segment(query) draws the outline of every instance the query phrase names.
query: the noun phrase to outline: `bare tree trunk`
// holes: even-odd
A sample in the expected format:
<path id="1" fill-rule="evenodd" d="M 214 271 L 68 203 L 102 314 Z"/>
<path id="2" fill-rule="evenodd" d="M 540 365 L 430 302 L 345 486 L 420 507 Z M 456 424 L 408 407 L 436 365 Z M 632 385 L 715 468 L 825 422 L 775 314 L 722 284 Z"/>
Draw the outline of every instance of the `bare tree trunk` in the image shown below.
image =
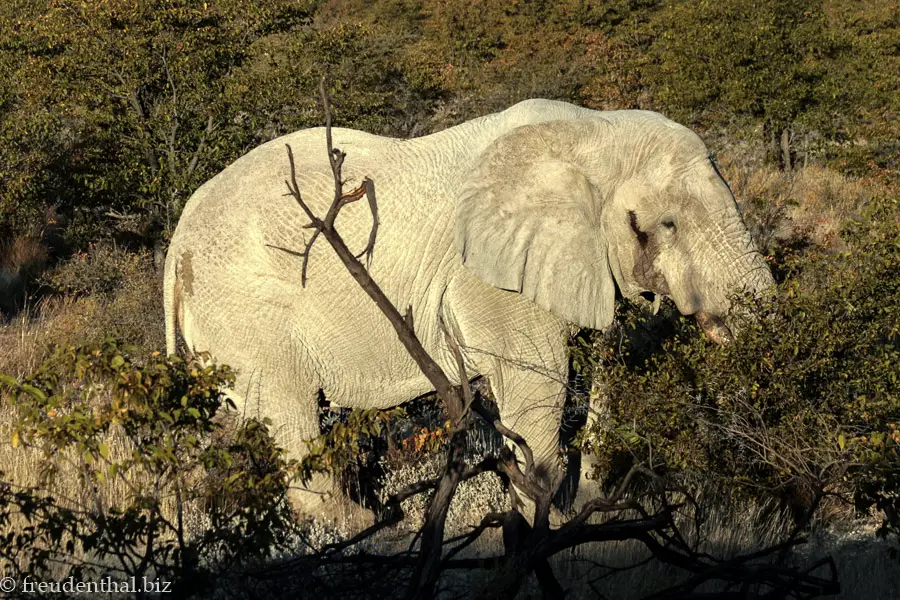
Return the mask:
<path id="1" fill-rule="evenodd" d="M 792 171 L 792 166 L 791 148 L 790 141 L 791 133 L 790 128 L 786 127 L 781 132 L 780 140 L 781 158 L 781 166 L 783 171 Z"/>
<path id="2" fill-rule="evenodd" d="M 777 128 L 773 122 L 766 120 L 763 125 L 763 135 L 765 142 L 765 161 L 769 164 L 777 164 L 780 166 L 781 157 L 779 145 L 778 132 Z"/>
<path id="3" fill-rule="evenodd" d="M 458 428 L 452 435 L 447 461 L 437 489 L 429 505 L 425 523 L 422 529 L 421 554 L 411 577 L 412 583 L 407 591 L 407 598 L 418 600 L 429 600 L 433 598 L 441 572 L 440 565 L 446 520 L 450 505 L 465 469 L 465 456 L 467 432 L 466 428 Z"/>

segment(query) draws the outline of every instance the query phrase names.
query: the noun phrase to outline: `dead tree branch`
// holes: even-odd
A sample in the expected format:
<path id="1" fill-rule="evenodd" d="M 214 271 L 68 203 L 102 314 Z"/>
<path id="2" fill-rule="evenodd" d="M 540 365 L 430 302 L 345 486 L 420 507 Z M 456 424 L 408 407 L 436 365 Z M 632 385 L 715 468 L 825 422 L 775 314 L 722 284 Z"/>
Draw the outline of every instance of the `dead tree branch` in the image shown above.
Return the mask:
<path id="1" fill-rule="evenodd" d="M 371 257 L 377 235 L 377 202 L 374 183 L 367 178 L 359 188 L 347 196 L 343 192 L 342 165 L 346 154 L 333 146 L 331 110 L 323 79 L 320 88 L 326 119 L 326 141 L 328 155 L 334 181 L 334 198 L 323 220 L 315 215 L 302 196 L 297 179 L 295 161 L 291 147 L 287 144 L 287 152 L 290 165 L 290 180 L 285 182 L 289 192 L 310 220 L 308 227 L 315 230 L 303 253 L 303 282 L 304 286 L 311 248 L 319 235 L 326 239 L 349 272 L 388 319 L 407 351 L 437 391 L 453 421 L 458 425 L 451 437 L 447 463 L 430 504 L 422 534 L 421 550 L 407 594 L 408 598 L 429 598 L 433 596 L 439 575 L 444 528 L 449 505 L 465 470 L 464 460 L 466 440 L 464 421 L 465 407 L 461 390 L 454 385 L 421 344 L 411 326 L 411 319 L 403 316 L 370 275 L 365 267 L 348 247 L 335 228 L 335 222 L 341 209 L 366 194 L 373 217 L 373 225 L 367 247 L 362 254 Z"/>

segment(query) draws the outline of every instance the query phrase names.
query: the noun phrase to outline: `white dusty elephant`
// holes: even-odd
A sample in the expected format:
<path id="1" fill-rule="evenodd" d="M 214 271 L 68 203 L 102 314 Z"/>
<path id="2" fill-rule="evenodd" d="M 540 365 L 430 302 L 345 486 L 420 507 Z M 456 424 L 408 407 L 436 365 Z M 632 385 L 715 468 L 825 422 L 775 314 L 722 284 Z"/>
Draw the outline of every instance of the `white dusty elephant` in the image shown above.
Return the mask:
<path id="1" fill-rule="evenodd" d="M 451 377 L 458 372 L 443 333 L 447 329 L 463 349 L 470 375 L 487 375 L 504 423 L 523 435 L 548 478 L 558 475 L 558 437 L 567 376 L 566 340 L 572 325 L 602 329 L 612 324 L 616 294 L 631 298 L 645 292 L 671 297 L 682 314 L 696 314 L 712 334 L 729 308 L 728 293 L 743 289 L 758 293 L 772 284 L 771 272 L 751 241 L 729 189 L 712 164 L 704 143 L 692 132 L 656 113 L 641 111 L 597 112 L 557 101 L 529 100 L 505 110 L 420 139 L 398 140 L 335 127 L 333 144 L 347 153 L 344 171 L 348 191 L 367 176 L 375 180 L 381 223 L 369 271 L 398 308 L 412 305 L 415 329 L 424 346 Z M 322 216 L 334 196 L 323 128 L 295 132 L 254 149 L 201 187 L 187 203 L 167 254 L 164 287 L 168 353 L 176 352 L 176 326 L 191 351 L 203 351 L 238 370 L 236 392 L 248 414 L 270 417 L 280 443 L 297 458 L 305 453 L 303 441 L 318 435 L 318 391 L 337 406 L 359 408 L 390 408 L 429 391 L 431 386 L 407 354 L 387 320 L 346 271 L 324 239 L 315 243 L 309 260 L 307 287 L 301 287 L 301 258 L 285 250 L 302 251 L 310 231 L 306 217 L 284 186 L 290 172 L 284 144 L 292 145 L 302 197 Z M 365 201 L 345 206 L 336 226 L 353 251 L 365 249 L 373 219 Z M 320 479 L 312 488 L 325 489 L 327 482 Z"/>

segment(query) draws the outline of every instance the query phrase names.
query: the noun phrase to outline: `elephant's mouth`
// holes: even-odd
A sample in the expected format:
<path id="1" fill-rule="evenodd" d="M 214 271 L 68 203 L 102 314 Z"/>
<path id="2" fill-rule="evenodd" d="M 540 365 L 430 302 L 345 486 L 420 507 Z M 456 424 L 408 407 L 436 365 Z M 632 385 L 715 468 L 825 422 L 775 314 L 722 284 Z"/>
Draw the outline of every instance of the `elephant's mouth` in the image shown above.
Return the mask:
<path id="1" fill-rule="evenodd" d="M 718 344 L 727 344 L 733 340 L 733 334 L 721 317 L 704 311 L 698 311 L 694 315 L 698 323 L 709 338 L 714 342 Z M 638 296 L 642 302 L 648 305 L 652 313 L 656 315 L 660 307 L 661 294 L 648 291 L 643 291 Z"/>
<path id="2" fill-rule="evenodd" d="M 700 311 L 695 314 L 696 320 L 708 337 L 714 342 L 718 344 L 725 344 L 730 342 L 733 338 L 731 331 L 720 317 L 706 312 Z"/>

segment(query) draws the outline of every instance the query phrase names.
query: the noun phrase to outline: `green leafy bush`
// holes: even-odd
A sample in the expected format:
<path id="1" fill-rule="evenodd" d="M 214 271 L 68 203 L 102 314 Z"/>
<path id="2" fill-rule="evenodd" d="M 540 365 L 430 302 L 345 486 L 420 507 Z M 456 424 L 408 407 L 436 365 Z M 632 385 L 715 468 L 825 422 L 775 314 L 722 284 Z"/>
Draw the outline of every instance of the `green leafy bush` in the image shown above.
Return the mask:
<path id="1" fill-rule="evenodd" d="M 94 3 L 68 1 L 24 0 L 0 6 L 0 78 L 4 92 L 0 124 L 0 229 L 20 230 L 50 198 L 72 221 L 70 230 L 79 246 L 105 235 L 112 215 L 139 218 L 128 227 L 144 234 L 173 227 L 184 201 L 196 187 L 240 154 L 245 139 L 234 126 L 223 102 L 228 73 L 247 59 L 253 41 L 307 21 L 310 2 L 282 0 L 260 6 L 229 0 L 202 3 L 122 0 Z"/>
<path id="2" fill-rule="evenodd" d="M 330 72 L 337 124 L 400 137 L 419 135 L 503 108 L 530 96 L 562 99 L 597 108 L 657 109 L 684 120 L 748 135 L 763 124 L 771 155 L 789 156 L 808 139 L 856 166 L 892 167 L 897 105 L 896 8 L 889 0 L 867 0 L 860 8 L 832 0 L 768 0 L 751 6 L 735 1 L 634 0 L 537 2 L 488 0 L 482 2 L 389 0 L 328 2 L 289 0 L 250 4 L 237 0 L 211 0 L 205 3 L 121 0 L 85 3 L 74 0 L 17 0 L 0 6 L 0 236 L 31 231 L 51 203 L 67 218 L 67 240 L 75 249 L 111 235 L 130 244 L 151 244 L 170 234 L 188 197 L 203 183 L 249 149 L 289 131 L 322 124 L 316 92 L 320 76 Z"/>
<path id="3" fill-rule="evenodd" d="M 77 253 L 67 261 L 60 264 L 45 274 L 42 278 L 43 283 L 57 293 L 72 296 L 83 296 L 87 295 L 108 297 L 122 288 L 128 279 L 144 276 L 145 265 L 140 254 L 131 253 L 114 245 L 113 244 L 90 244 L 86 251 Z"/>
<path id="4" fill-rule="evenodd" d="M 723 348 L 708 342 L 690 320 L 678 320 L 669 338 L 658 342 L 663 352 L 653 352 L 644 335 L 624 335 L 620 340 L 624 353 L 601 352 L 593 356 L 607 357 L 607 364 L 596 370 L 606 417 L 585 439 L 606 471 L 631 460 L 647 461 L 655 468 L 699 474 L 757 496 L 787 498 L 801 513 L 825 493 L 853 499 L 859 509 L 878 508 L 886 515 L 882 531 L 900 531 L 900 324 L 900 224 L 897 218 L 897 200 L 877 200 L 865 220 L 851 224 L 842 236 L 852 250 L 842 255 L 811 247 L 802 254 L 788 254 L 781 259 L 787 276 L 771 302 L 744 300 L 757 318 L 740 318 L 740 336 Z M 641 332 L 645 318 L 634 312 L 626 318 L 625 330 Z"/>
<path id="5" fill-rule="evenodd" d="M 339 476 L 347 469 L 359 468 L 364 457 L 366 446 L 379 437 L 387 428 L 390 420 L 404 416 L 405 412 L 401 407 L 387 410 L 375 409 L 356 409 L 349 411 L 346 420 L 338 420 L 331 425 L 326 432 L 314 439 L 307 442 L 308 453 L 299 464 L 298 474 L 301 480 L 308 482 L 315 473 L 328 473 Z"/>
<path id="6" fill-rule="evenodd" d="M 36 452 L 40 457 L 40 476 L 32 487 L 0 480 L 0 574 L 60 581 L 72 574 L 83 582 L 116 573 L 122 578 L 150 576 L 175 583 L 182 595 L 202 589 L 237 564 L 266 556 L 285 544 L 292 530 L 290 510 L 283 501 L 287 489 L 286 462 L 269 437 L 263 424 L 250 421 L 226 436 L 215 418 L 224 406 L 222 391 L 234 381 L 227 368 L 206 367 L 156 355 L 143 363 L 133 362 L 128 349 L 109 341 L 99 348 L 71 347 L 58 351 L 31 376 L 20 382 L 0 375 L 0 391 L 18 415 L 11 432 L 12 445 L 19 453 Z M 74 475 L 78 482 L 66 490 L 57 483 Z M 206 522 L 192 526 L 191 519 Z"/>
<path id="7" fill-rule="evenodd" d="M 254 146 L 287 132 L 321 124 L 317 90 L 320 77 L 327 71 L 333 75 L 337 123 L 381 133 L 408 133 L 423 120 L 436 91 L 424 81 L 422 89 L 404 75 L 403 63 L 393 59 L 398 42 L 388 30 L 377 31 L 353 22 L 315 24 L 311 16 L 319 3 L 308 0 L 280 0 L 261 5 L 232 0 L 212 0 L 205 3 L 120 0 L 92 4 L 74 1 L 25 0 L 0 6 L 0 109 L 0 234 L 28 230 L 51 201 L 70 219 L 68 235 L 76 248 L 114 233 L 120 240 L 148 244 L 172 232 L 185 202 L 197 187 Z"/>

